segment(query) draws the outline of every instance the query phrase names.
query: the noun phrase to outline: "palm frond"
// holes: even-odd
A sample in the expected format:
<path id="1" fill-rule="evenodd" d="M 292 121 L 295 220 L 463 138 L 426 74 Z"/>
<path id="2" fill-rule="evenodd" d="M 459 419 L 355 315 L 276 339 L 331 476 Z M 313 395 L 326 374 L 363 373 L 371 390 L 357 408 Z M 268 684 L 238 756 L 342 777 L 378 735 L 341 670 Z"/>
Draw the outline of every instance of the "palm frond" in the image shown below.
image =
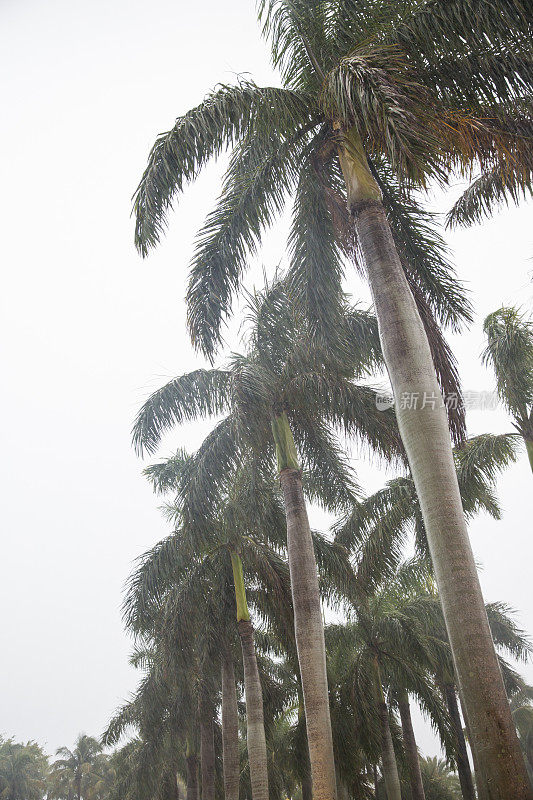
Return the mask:
<path id="1" fill-rule="evenodd" d="M 162 434 L 176 424 L 206 416 L 218 415 L 227 409 L 229 400 L 230 374 L 225 371 L 200 369 L 174 379 L 152 394 L 142 407 L 135 420 L 133 428 L 133 443 L 138 454 L 145 452 L 152 453 L 156 450 Z"/>
<path id="2" fill-rule="evenodd" d="M 242 80 L 235 86 L 222 86 L 210 95 L 197 107 L 177 119 L 174 128 L 158 137 L 150 153 L 147 167 L 134 196 L 134 211 L 136 218 L 135 243 L 142 255 L 146 256 L 149 250 L 157 245 L 166 226 L 168 212 L 171 208 L 174 197 L 183 190 L 185 184 L 194 179 L 205 164 L 244 136 L 255 123 L 258 114 L 263 114 L 263 123 L 267 117 L 272 132 L 296 128 L 303 119 L 308 119 L 310 100 L 297 93 L 275 87 L 261 88 L 250 81 Z"/>
<path id="3" fill-rule="evenodd" d="M 282 209 L 287 194 L 297 180 L 299 164 L 312 124 L 296 130 L 285 140 L 276 138 L 275 131 L 271 131 L 267 143 L 259 142 L 253 129 L 233 152 L 229 168 L 226 174 L 222 193 L 215 210 L 209 215 L 204 226 L 199 233 L 195 253 L 192 261 L 187 295 L 189 328 L 193 344 L 210 358 L 221 341 L 221 324 L 230 312 L 232 297 L 238 287 L 249 256 L 255 253 L 262 232 Z"/>

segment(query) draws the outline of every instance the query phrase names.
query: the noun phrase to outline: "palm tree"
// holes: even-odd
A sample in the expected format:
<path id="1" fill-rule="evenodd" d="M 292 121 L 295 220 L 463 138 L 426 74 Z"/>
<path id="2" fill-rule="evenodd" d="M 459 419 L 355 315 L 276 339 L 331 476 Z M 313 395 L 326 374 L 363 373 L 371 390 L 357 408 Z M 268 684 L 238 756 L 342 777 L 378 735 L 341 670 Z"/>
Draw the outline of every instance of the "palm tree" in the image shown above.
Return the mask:
<path id="1" fill-rule="evenodd" d="M 461 796 L 457 776 L 453 774 L 448 765 L 445 761 L 436 757 L 427 757 L 421 760 L 421 767 L 426 796 L 426 800 L 460 800 Z"/>
<path id="2" fill-rule="evenodd" d="M 530 465 L 533 472 L 533 322 L 514 308 L 502 307 L 488 316 L 484 323 L 484 331 L 487 338 L 487 345 L 483 357 L 484 362 L 492 366 L 496 375 L 498 396 L 514 419 L 514 426 L 525 443 Z"/>
<path id="3" fill-rule="evenodd" d="M 244 474 L 252 453 L 259 476 L 273 469 L 274 454 L 284 501 L 296 640 L 303 691 L 314 790 L 321 798 L 335 795 L 335 774 L 328 698 L 323 623 L 315 556 L 304 496 L 300 460 L 309 477 L 305 484 L 308 493 L 332 509 L 345 508 L 354 498 L 353 478 L 340 449 L 332 426 L 357 435 L 382 455 L 399 454 L 401 448 L 393 416 L 377 410 L 375 390 L 353 382 L 379 358 L 374 320 L 363 312 L 346 309 L 336 343 L 318 348 L 306 321 L 299 312 L 282 280 L 250 300 L 249 315 L 253 325 L 249 349 L 245 356 L 234 356 L 226 370 L 199 370 L 175 379 L 150 397 L 137 416 L 134 428 L 134 441 L 138 450 L 154 452 L 162 433 L 176 423 L 196 417 L 227 413 L 182 472 L 180 481 L 181 515 L 187 525 L 206 516 L 216 500 L 234 480 L 235 470 L 242 465 Z"/>
<path id="4" fill-rule="evenodd" d="M 365 594 L 351 598 L 356 620 L 345 626 L 335 626 L 328 629 L 328 641 L 333 649 L 341 649 L 341 657 L 350 682 L 360 729 L 365 729 L 364 740 L 370 760 L 376 751 L 378 741 L 381 749 L 382 769 L 389 800 L 401 800 L 400 781 L 390 724 L 390 707 L 398 705 L 401 713 L 407 762 L 411 783 L 420 792 L 413 794 L 414 800 L 423 800 L 418 763 L 418 754 L 410 720 L 408 693 L 413 692 L 430 716 L 449 749 L 450 739 L 445 711 L 431 676 L 432 667 L 443 645 L 434 641 L 426 623 L 428 597 L 427 593 L 430 580 L 427 564 L 415 560 L 401 565 L 394 576 L 389 576 L 371 595 Z"/>
<path id="5" fill-rule="evenodd" d="M 94 767 L 102 748 L 98 740 L 85 734 L 80 734 L 72 751 L 66 747 L 59 748 L 56 752 L 57 758 L 51 765 L 49 781 L 50 785 L 49 796 L 58 800 L 80 800 L 87 795 L 94 777 Z"/>
<path id="6" fill-rule="evenodd" d="M 261 0 L 260 11 L 284 87 L 262 89 L 249 82 L 223 87 L 178 120 L 172 130 L 157 139 L 135 198 L 137 246 L 144 255 L 158 242 L 174 198 L 211 158 L 230 144 L 233 150 L 220 201 L 202 229 L 194 257 L 188 294 L 190 332 L 194 343 L 210 357 L 221 338 L 220 329 L 245 268 L 247 251 L 254 251 L 263 230 L 281 208 L 287 192 L 296 191 L 290 240 L 291 280 L 318 333 L 326 336 L 337 314 L 343 270 L 340 254 L 353 252 L 354 232 L 361 249 L 376 308 L 385 359 L 396 399 L 397 416 L 424 517 L 451 644 L 479 758 L 496 797 L 506 797 L 511 785 L 517 798 L 531 797 L 487 622 L 481 590 L 460 501 L 446 413 L 441 397 L 428 333 L 432 307 L 453 324 L 466 314 L 453 289 L 455 304 L 442 303 L 441 287 L 450 296 L 449 275 L 440 273 L 440 287 L 424 285 L 423 268 L 406 245 L 417 239 L 408 214 L 398 215 L 407 225 L 399 234 L 391 214 L 391 196 L 411 186 L 424 187 L 430 179 L 443 180 L 456 165 L 500 166 L 525 160 L 531 143 L 517 132 L 512 100 L 532 87 L 529 53 L 533 15 L 530 7 L 515 0 L 506 0 L 496 15 L 490 0 L 439 2 L 356 3 L 351 0 Z M 331 779 L 323 796 L 335 796 Z M 287 491 L 294 489 L 287 473 Z"/>
<path id="7" fill-rule="evenodd" d="M 48 759 L 38 744 L 31 741 L 25 743 L 15 742 L 13 738 L 5 740 L 0 736 L 0 797 L 4 800 L 41 800 L 45 791 L 45 785 L 48 769 Z"/>

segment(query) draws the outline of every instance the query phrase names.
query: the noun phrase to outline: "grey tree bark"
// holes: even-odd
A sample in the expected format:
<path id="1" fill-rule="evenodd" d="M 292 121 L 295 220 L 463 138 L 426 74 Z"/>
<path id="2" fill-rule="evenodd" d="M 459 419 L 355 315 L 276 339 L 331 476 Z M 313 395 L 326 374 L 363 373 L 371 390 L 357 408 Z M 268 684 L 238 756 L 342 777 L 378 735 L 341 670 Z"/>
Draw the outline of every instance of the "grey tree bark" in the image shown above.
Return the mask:
<path id="1" fill-rule="evenodd" d="M 199 717 L 200 725 L 200 752 L 201 774 L 201 792 L 202 800 L 214 800 L 215 796 L 215 760 L 214 737 L 214 708 L 207 695 L 204 692 L 200 701 Z"/>
<path id="2" fill-rule="evenodd" d="M 378 710 L 380 721 L 382 749 L 382 769 L 387 795 L 387 800 L 402 800 L 401 795 L 401 788 L 396 759 L 390 727 L 388 709 L 385 700 L 383 699 L 378 702 Z"/>
<path id="3" fill-rule="evenodd" d="M 187 774 L 187 789 L 186 800 L 199 800 L 198 769 L 198 758 L 196 753 L 190 753 L 186 756 Z"/>
<path id="4" fill-rule="evenodd" d="M 336 800 L 336 781 L 326 668 L 326 660 L 323 625 L 316 561 L 299 469 L 286 468 L 279 471 L 287 524 L 287 541 L 297 648 L 303 692 L 312 781 L 313 800 Z"/>
<path id="5" fill-rule="evenodd" d="M 409 777 L 411 789 L 412 800 L 425 800 L 425 794 L 423 784 L 417 745 L 413 728 L 408 695 L 406 691 L 402 691 L 399 696 L 398 703 L 402 727 L 403 738 L 408 767 Z"/>
<path id="6" fill-rule="evenodd" d="M 257 663 L 252 625 L 249 620 L 241 619 L 238 624 L 243 657 L 247 727 L 247 744 L 253 800 L 269 800 L 266 741 L 265 736 L 262 691 Z"/>
<path id="7" fill-rule="evenodd" d="M 229 652 L 224 652 L 222 662 L 222 729 L 224 790 L 225 800 L 239 800 L 239 782 L 240 774 L 239 751 L 238 712 L 236 689 L 233 660 Z"/>
<path id="8" fill-rule="evenodd" d="M 457 480 L 447 419 L 427 337 L 396 248 L 377 184 L 372 187 L 366 159 L 355 164 L 347 149 L 340 147 L 339 155 L 348 191 L 348 207 L 353 217 L 357 236 L 364 258 L 378 321 L 383 352 L 394 394 L 397 419 L 416 488 L 422 512 L 456 672 L 464 699 L 472 735 L 472 744 L 486 781 L 489 800 L 533 800 L 533 794 L 522 757 L 489 627 L 475 563 L 466 527 Z"/>
<path id="9" fill-rule="evenodd" d="M 457 769 L 462 793 L 464 800 L 475 800 L 476 796 L 472 774 L 468 757 L 468 753 L 461 720 L 455 687 L 451 684 L 447 683 L 444 687 L 444 695 L 451 721 L 457 749 Z"/>

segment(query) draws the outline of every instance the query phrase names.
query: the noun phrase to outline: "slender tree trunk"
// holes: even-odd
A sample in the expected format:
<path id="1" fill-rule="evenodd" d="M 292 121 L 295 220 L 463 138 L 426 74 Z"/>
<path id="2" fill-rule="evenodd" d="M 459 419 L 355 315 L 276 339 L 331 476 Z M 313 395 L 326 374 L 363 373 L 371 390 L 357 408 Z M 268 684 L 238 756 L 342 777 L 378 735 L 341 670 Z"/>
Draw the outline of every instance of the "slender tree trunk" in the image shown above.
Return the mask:
<path id="1" fill-rule="evenodd" d="M 253 800 L 268 800 L 269 796 L 268 783 L 267 756 L 264 724 L 262 691 L 256 657 L 253 634 L 253 628 L 250 620 L 240 620 L 238 624 L 243 656 L 247 725 L 247 742 Z"/>
<path id="2" fill-rule="evenodd" d="M 401 795 L 401 788 L 396 759 L 390 727 L 389 714 L 382 686 L 379 665 L 377 659 L 375 661 L 377 705 L 378 716 L 380 722 L 382 754 L 382 769 L 387 795 L 387 800 L 402 800 Z"/>
<path id="3" fill-rule="evenodd" d="M 224 788 L 225 800 L 239 800 L 239 784 L 240 772 L 238 726 L 238 710 L 233 660 L 228 649 L 223 655 L 222 668 L 222 731 Z"/>
<path id="4" fill-rule="evenodd" d="M 264 726 L 263 700 L 254 642 L 253 629 L 246 601 L 242 563 L 240 555 L 234 551 L 231 556 L 236 598 L 238 627 L 243 657 L 247 727 L 247 744 L 252 792 L 252 800 L 269 800 L 268 776 L 266 742 Z"/>
<path id="5" fill-rule="evenodd" d="M 468 757 L 468 753 L 461 720 L 455 688 L 451 683 L 444 684 L 444 694 L 453 729 L 454 736 L 456 741 L 457 763 L 457 769 L 462 793 L 464 800 L 475 800 L 474 785 Z"/>
<path id="6" fill-rule="evenodd" d="M 298 683 L 298 698 L 299 702 L 298 709 L 298 718 L 301 735 L 298 742 L 298 762 L 301 773 L 301 778 L 302 800 L 313 800 L 313 795 L 308 743 L 307 739 L 305 713 L 303 695 L 300 680 Z"/>
<path id="7" fill-rule="evenodd" d="M 396 248 L 377 185 L 371 175 L 358 136 L 351 131 L 348 143 L 338 151 L 347 187 L 349 209 L 354 218 L 358 241 L 363 253 L 376 311 L 384 356 L 395 397 L 397 418 L 421 507 L 457 676 L 465 701 L 475 749 L 487 783 L 490 800 L 533 800 L 533 796 L 520 750 L 491 636 L 475 563 L 466 527 L 457 480 L 447 419 L 427 337 Z"/>
<path id="8" fill-rule="evenodd" d="M 272 425 L 277 454 L 279 474 L 287 523 L 287 542 L 297 648 L 304 702 L 314 800 L 336 800 L 336 781 L 326 668 L 326 660 L 323 623 L 316 562 L 294 441 L 286 414 L 282 413 L 274 418 Z"/>
<path id="9" fill-rule="evenodd" d="M 302 800 L 313 800 L 312 781 L 310 775 L 303 778 L 301 784 Z"/>
<path id="10" fill-rule="evenodd" d="M 202 793 L 202 800 L 214 800 L 215 796 L 215 761 L 214 738 L 214 708 L 205 692 L 203 692 L 200 703 L 200 749 L 201 771 Z"/>
<path id="11" fill-rule="evenodd" d="M 407 692 L 403 689 L 398 699 L 398 704 L 402 726 L 403 738 L 408 767 L 411 790 L 412 800 L 425 800 L 425 794 L 423 784 L 418 751 L 411 717 L 409 700 Z"/>
<path id="12" fill-rule="evenodd" d="M 186 757 L 187 773 L 187 791 L 186 800 L 199 800 L 198 771 L 198 758 L 196 752 L 188 752 Z"/>

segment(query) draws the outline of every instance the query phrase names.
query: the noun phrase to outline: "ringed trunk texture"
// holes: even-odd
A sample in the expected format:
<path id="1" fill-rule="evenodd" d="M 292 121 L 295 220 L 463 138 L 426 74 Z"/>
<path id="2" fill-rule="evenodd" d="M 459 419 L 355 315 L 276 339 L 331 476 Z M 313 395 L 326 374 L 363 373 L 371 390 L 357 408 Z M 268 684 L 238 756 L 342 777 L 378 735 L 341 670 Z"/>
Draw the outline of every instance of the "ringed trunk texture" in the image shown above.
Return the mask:
<path id="1" fill-rule="evenodd" d="M 215 760 L 214 737 L 214 709 L 212 704 L 207 697 L 202 697 L 200 705 L 200 750 L 201 774 L 202 800 L 214 800 L 215 796 Z"/>
<path id="2" fill-rule="evenodd" d="M 412 724 L 408 694 L 404 691 L 399 695 L 398 704 L 401 721 L 405 751 L 407 760 L 412 800 L 425 800 L 425 795 L 420 767 L 419 756 L 414 732 Z"/>
<path id="3" fill-rule="evenodd" d="M 240 619 L 238 625 L 243 657 L 247 727 L 247 744 L 253 800 L 269 800 L 266 741 L 265 737 L 262 692 L 255 650 L 252 624 L 250 620 Z"/>
<path id="4" fill-rule="evenodd" d="M 462 794 L 464 800 L 475 800 L 476 797 L 474 789 L 474 785 L 468 755 L 458 704 L 455 688 L 452 684 L 447 683 L 444 687 L 444 692 L 446 703 L 450 717 L 453 731 L 456 742 L 457 762 L 457 768 Z"/>
<path id="5" fill-rule="evenodd" d="M 470 749 L 474 770 L 475 784 L 477 800 L 488 800 L 488 795 L 485 781 L 480 768 L 479 762 L 477 758 L 475 750 L 471 747 Z M 459 695 L 460 706 L 468 740 L 471 742 L 472 740 L 464 704 L 460 696 Z M 463 734 L 462 739 L 465 740 L 464 732 Z M 455 694 L 457 701 L 457 691 Z M 472 778 L 472 773 L 470 770 L 470 774 Z"/>
<path id="6" fill-rule="evenodd" d="M 486 782 L 490 800 L 533 800 L 533 794 L 522 757 L 489 627 L 475 563 L 466 527 L 457 480 L 447 419 L 427 337 L 396 248 L 377 185 L 370 191 L 357 189 L 362 186 L 358 176 L 362 163 L 354 169 L 350 151 L 341 147 L 339 155 L 347 186 L 349 209 L 354 218 L 358 241 L 363 253 L 377 316 L 383 352 L 394 394 L 397 419 L 420 503 L 458 681 L 463 695 L 475 750 Z"/>
<path id="7" fill-rule="evenodd" d="M 382 753 L 382 768 L 385 784 L 387 796 L 387 800 L 402 800 L 401 795 L 401 789 L 395 754 L 390 727 L 388 710 L 385 700 L 383 699 L 378 702 L 378 709 L 381 731 Z"/>
<path id="8" fill-rule="evenodd" d="M 187 774 L 187 789 L 186 800 L 199 800 L 198 771 L 198 758 L 196 753 L 192 753 L 186 756 Z"/>
<path id="9" fill-rule="evenodd" d="M 223 657 L 222 666 L 222 728 L 223 762 L 224 790 L 225 800 L 239 800 L 239 783 L 240 773 L 239 750 L 238 717 L 238 710 L 233 660 L 229 652 L 225 652 Z"/>
<path id="10" fill-rule="evenodd" d="M 284 505 L 287 523 L 287 541 L 297 649 L 303 693 L 314 800 L 336 800 L 336 779 L 326 669 L 326 659 L 322 613 L 314 548 L 307 514 L 300 470 L 290 467 L 280 469 L 280 481 L 284 499 Z"/>

